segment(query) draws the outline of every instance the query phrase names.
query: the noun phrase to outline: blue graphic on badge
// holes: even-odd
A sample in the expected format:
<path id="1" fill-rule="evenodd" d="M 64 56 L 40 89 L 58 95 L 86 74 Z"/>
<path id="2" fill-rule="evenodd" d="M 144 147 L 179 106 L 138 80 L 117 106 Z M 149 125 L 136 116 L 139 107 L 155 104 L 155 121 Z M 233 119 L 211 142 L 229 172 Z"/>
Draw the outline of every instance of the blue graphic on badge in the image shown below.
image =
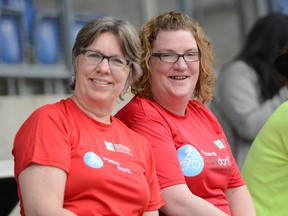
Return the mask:
<path id="1" fill-rule="evenodd" d="M 178 157 L 184 176 L 186 176 L 190 177 L 198 175 L 203 170 L 204 166 L 204 161 L 200 153 L 192 146 L 188 144 L 181 146 L 177 151 Z"/>
<path id="2" fill-rule="evenodd" d="M 103 162 L 101 158 L 96 154 L 93 152 L 89 152 L 85 153 L 84 157 L 84 161 L 87 166 L 94 168 L 101 168 L 103 166 Z"/>

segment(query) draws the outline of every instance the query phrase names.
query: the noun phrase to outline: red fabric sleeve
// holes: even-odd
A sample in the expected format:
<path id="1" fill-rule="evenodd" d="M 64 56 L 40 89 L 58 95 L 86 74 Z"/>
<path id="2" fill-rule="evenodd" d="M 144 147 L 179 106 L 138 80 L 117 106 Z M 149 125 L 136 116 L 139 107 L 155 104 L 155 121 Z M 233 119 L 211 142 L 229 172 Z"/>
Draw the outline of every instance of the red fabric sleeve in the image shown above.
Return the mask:
<path id="1" fill-rule="evenodd" d="M 15 174 L 16 178 L 22 170 L 26 168 L 30 163 L 35 163 L 43 165 L 55 166 L 68 172 L 70 164 L 70 156 L 71 148 L 69 139 L 69 135 L 67 133 L 67 124 L 59 114 L 59 112 L 54 112 L 53 105 L 47 105 L 38 109 L 30 115 L 30 117 L 26 120 L 17 133 L 14 142 L 14 148 L 12 152 L 16 158 L 15 163 Z"/>

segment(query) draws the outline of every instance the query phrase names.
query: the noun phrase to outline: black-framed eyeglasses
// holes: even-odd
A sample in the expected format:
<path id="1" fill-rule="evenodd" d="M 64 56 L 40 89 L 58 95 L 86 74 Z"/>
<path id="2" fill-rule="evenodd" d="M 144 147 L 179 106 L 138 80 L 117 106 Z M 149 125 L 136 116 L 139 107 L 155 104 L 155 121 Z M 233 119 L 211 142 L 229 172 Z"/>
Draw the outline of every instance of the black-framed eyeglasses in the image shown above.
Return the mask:
<path id="1" fill-rule="evenodd" d="M 160 59 L 162 62 L 171 63 L 176 63 L 179 59 L 181 56 L 185 61 L 186 62 L 194 62 L 199 60 L 200 54 L 199 52 L 194 51 L 192 52 L 188 52 L 183 54 L 171 53 L 152 53 L 152 56 L 160 58 Z"/>
<path id="2" fill-rule="evenodd" d="M 102 53 L 96 51 L 81 49 L 83 50 L 79 50 L 79 54 L 83 54 L 86 61 L 91 64 L 97 65 L 101 63 L 104 59 L 108 59 L 108 63 L 111 69 L 120 70 L 124 68 L 129 65 L 131 65 L 131 61 L 127 59 L 121 57 L 113 56 L 107 56 L 102 54 Z"/>

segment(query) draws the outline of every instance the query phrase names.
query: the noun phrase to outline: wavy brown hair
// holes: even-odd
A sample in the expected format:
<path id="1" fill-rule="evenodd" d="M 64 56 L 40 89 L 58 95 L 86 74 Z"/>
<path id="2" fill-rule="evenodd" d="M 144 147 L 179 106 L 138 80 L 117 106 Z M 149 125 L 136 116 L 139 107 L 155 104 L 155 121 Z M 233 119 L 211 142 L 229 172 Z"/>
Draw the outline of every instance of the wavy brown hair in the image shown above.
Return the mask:
<path id="1" fill-rule="evenodd" d="M 150 18 L 142 27 L 140 31 L 141 51 L 141 65 L 143 74 L 138 81 L 134 83 L 131 87 L 131 91 L 136 95 L 150 99 L 153 99 L 151 88 L 151 75 L 152 71 L 149 65 L 149 61 L 151 57 L 153 43 L 156 39 L 157 35 L 160 31 L 166 31 L 187 30 L 192 32 L 195 38 L 198 48 L 200 55 L 199 74 L 199 78 L 194 91 L 194 95 L 190 96 L 204 104 L 208 102 L 212 99 L 215 83 L 215 77 L 213 69 L 214 57 L 214 52 L 211 43 L 206 35 L 203 31 L 198 22 L 194 20 L 187 15 L 179 12 L 169 11 L 171 12 L 165 12 L 157 16 Z"/>

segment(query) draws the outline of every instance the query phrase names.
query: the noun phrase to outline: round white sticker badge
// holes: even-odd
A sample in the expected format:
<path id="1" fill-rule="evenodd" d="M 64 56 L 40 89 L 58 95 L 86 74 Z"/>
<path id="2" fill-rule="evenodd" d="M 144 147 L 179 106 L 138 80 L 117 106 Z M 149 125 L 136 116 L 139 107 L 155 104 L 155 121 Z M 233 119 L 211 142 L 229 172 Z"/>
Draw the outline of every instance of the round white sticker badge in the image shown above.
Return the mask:
<path id="1" fill-rule="evenodd" d="M 186 176 L 190 177 L 198 175 L 203 170 L 204 166 L 204 161 L 200 153 L 192 146 L 188 144 L 181 146 L 177 151 L 178 157 L 184 176 Z"/>
<path id="2" fill-rule="evenodd" d="M 96 154 L 93 152 L 89 152 L 85 153 L 84 157 L 84 161 L 87 166 L 94 168 L 101 168 L 103 166 L 103 162 L 101 158 Z"/>

